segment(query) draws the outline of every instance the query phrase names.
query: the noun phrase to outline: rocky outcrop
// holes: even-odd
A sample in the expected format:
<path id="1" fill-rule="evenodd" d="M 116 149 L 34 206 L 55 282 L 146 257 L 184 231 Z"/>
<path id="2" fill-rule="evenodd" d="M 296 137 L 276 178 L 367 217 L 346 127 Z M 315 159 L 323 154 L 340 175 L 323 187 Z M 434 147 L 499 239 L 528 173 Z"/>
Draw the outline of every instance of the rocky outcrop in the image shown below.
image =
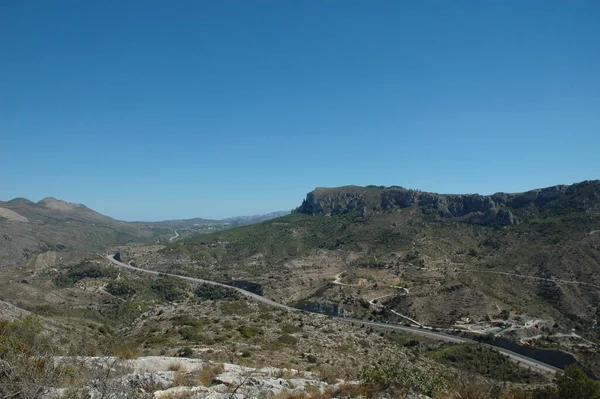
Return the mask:
<path id="1" fill-rule="evenodd" d="M 19 308 L 7 302 L 0 300 L 0 320 L 14 321 L 19 319 L 32 313 L 25 310 Z"/>
<path id="2" fill-rule="evenodd" d="M 331 214 L 344 214 L 356 211 L 361 215 L 365 215 L 365 197 L 360 193 L 339 192 L 332 196 L 324 195 L 320 195 L 319 188 L 313 192 L 307 194 L 307 198 L 303 202 L 299 209 L 301 213 L 316 214 L 322 213 Z"/>
<path id="3" fill-rule="evenodd" d="M 226 363 L 220 364 L 195 359 L 149 356 L 128 360 L 122 360 L 111 357 L 57 357 L 55 361 L 75 365 L 84 365 L 100 376 L 85 384 L 86 388 L 80 388 L 81 393 L 93 398 L 109 397 L 122 398 L 131 397 L 131 392 L 143 392 L 146 396 L 161 399 L 180 397 L 199 399 L 264 398 L 287 395 L 291 396 L 317 392 L 334 391 L 341 386 L 358 384 L 356 382 L 339 380 L 326 382 L 321 380 L 317 374 L 290 369 L 280 369 L 272 367 L 255 368 Z M 65 388 L 47 388 L 43 398 L 47 399 L 68 397 L 69 391 Z M 207 369 L 211 371 L 212 379 L 203 381 L 203 385 L 197 376 Z M 413 394 L 412 398 L 428 398 L 421 395 Z"/>
<path id="4" fill-rule="evenodd" d="M 318 188 L 307 195 L 301 206 L 296 210 L 301 213 L 334 215 L 354 214 L 358 217 L 365 217 L 373 214 L 411 207 L 417 207 L 423 215 L 433 215 L 443 219 L 453 219 L 464 223 L 491 226 L 509 226 L 519 223 L 519 213 L 526 213 L 551 204 L 571 209 L 575 207 L 581 209 L 600 203 L 600 180 L 583 182 L 568 186 L 560 185 L 516 194 L 498 193 L 486 196 L 477 194 L 453 195 L 431 193 L 405 189 L 401 187 L 379 187 L 371 186 L 363 187 L 349 186 L 337 188 Z"/>

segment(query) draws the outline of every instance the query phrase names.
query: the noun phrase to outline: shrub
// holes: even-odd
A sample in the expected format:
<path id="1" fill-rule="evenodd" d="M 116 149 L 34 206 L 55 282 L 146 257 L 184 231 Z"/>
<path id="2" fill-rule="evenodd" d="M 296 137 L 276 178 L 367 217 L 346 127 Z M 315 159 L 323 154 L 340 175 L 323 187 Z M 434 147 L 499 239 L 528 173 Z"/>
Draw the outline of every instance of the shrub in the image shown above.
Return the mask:
<path id="1" fill-rule="evenodd" d="M 122 345 L 115 347 L 113 351 L 113 355 L 121 359 L 136 359 L 139 357 L 140 353 L 138 349 L 130 345 Z"/>
<path id="2" fill-rule="evenodd" d="M 156 294 L 162 299 L 166 301 L 175 301 L 179 300 L 183 298 L 185 294 L 183 287 L 186 286 L 182 282 L 175 278 L 166 276 L 160 276 L 151 283 L 150 287 L 152 291 Z"/>
<path id="3" fill-rule="evenodd" d="M 338 374 L 334 369 L 330 368 L 321 367 L 318 371 L 318 375 L 320 380 L 330 385 L 336 383 L 338 379 Z"/>
<path id="4" fill-rule="evenodd" d="M 298 341 L 295 337 L 286 333 L 284 333 L 278 337 L 278 341 L 286 345 L 296 345 Z"/>
<path id="5" fill-rule="evenodd" d="M 105 288 L 107 292 L 115 296 L 128 299 L 134 296 L 138 292 L 135 286 L 132 282 L 121 280 L 115 280 L 109 282 Z"/>
<path id="6" fill-rule="evenodd" d="M 226 315 L 235 315 L 233 314 L 243 315 L 249 313 L 250 309 L 246 302 L 240 301 L 233 302 L 223 302 L 220 307 L 222 312 Z"/>
<path id="7" fill-rule="evenodd" d="M 171 363 L 170 365 L 169 363 L 168 370 L 171 371 L 177 371 L 181 370 L 181 363 Z"/>
<path id="8" fill-rule="evenodd" d="M 192 376 L 188 374 L 178 370 L 170 370 L 172 371 L 176 371 L 173 377 L 173 386 L 191 386 L 195 385 Z"/>
<path id="9" fill-rule="evenodd" d="M 501 310 L 497 315 L 493 316 L 498 319 L 507 320 L 510 318 L 510 312 L 506 309 Z"/>
<path id="10" fill-rule="evenodd" d="M 447 388 L 447 381 L 442 377 L 438 375 L 425 372 L 411 365 L 391 360 L 386 360 L 377 365 L 364 367 L 360 372 L 359 379 L 366 384 L 375 386 L 383 390 L 397 388 L 408 388 L 429 396 L 433 396 L 439 393 L 444 392 Z"/>
<path id="11" fill-rule="evenodd" d="M 237 329 L 243 337 L 247 338 L 251 338 L 257 335 L 262 334 L 265 332 L 260 328 L 252 326 L 244 325 L 242 325 Z"/>
<path id="12" fill-rule="evenodd" d="M 195 319 L 191 317 L 188 315 L 180 315 L 171 318 L 171 323 L 172 321 L 173 326 L 192 326 L 198 328 L 200 328 L 206 325 L 207 323 L 206 319 L 203 320 L 199 319 Z"/>
<path id="13" fill-rule="evenodd" d="M 475 344 L 461 344 L 446 346 L 441 348 L 427 355 L 441 362 L 469 372 L 477 373 L 497 380 L 529 383 L 543 380 L 542 376 L 538 373 L 522 367 L 516 367 L 511 360 L 494 349 L 483 345 Z"/>
<path id="14" fill-rule="evenodd" d="M 282 324 L 281 330 L 283 333 L 292 334 L 302 331 L 303 330 L 299 327 L 292 325 L 288 324 L 284 324 L 283 326 Z"/>
<path id="15" fill-rule="evenodd" d="M 198 377 L 201 384 L 207 387 L 211 385 L 215 377 L 222 373 L 224 369 L 223 365 L 219 364 L 209 365 L 203 367 L 200 372 Z"/>
<path id="16" fill-rule="evenodd" d="M 310 363 L 317 363 L 317 359 L 318 360 L 316 356 L 312 354 L 308 354 L 306 357 L 306 360 Z"/>
<path id="17" fill-rule="evenodd" d="M 472 377 L 471 375 L 461 374 L 452 380 L 452 399 L 494 399 L 498 396 L 492 394 L 495 387 L 487 382 Z"/>
<path id="18" fill-rule="evenodd" d="M 178 331 L 182 338 L 189 341 L 195 341 L 199 340 L 200 336 L 198 331 L 193 327 L 191 326 L 186 325 L 182 327 L 178 330 Z"/>
<path id="19" fill-rule="evenodd" d="M 178 351 L 177 355 L 180 357 L 190 358 L 194 355 L 194 351 L 188 346 L 185 346 Z"/>
<path id="20" fill-rule="evenodd" d="M 69 267 L 66 272 L 60 274 L 54 278 L 54 282 L 57 287 L 71 287 L 81 280 L 87 278 L 112 278 L 116 276 L 116 271 L 112 268 L 94 263 L 86 260 L 76 265 Z"/>
<path id="21" fill-rule="evenodd" d="M 230 288 L 208 284 L 199 284 L 195 291 L 195 296 L 201 300 L 236 300 L 240 298 L 240 294 L 236 291 Z"/>
<path id="22" fill-rule="evenodd" d="M 585 374 L 585 373 L 578 365 L 569 365 L 563 372 L 559 372 L 556 377 L 556 382 L 560 399 L 567 398 L 575 398 L 600 399 L 600 382 L 593 380 Z"/>

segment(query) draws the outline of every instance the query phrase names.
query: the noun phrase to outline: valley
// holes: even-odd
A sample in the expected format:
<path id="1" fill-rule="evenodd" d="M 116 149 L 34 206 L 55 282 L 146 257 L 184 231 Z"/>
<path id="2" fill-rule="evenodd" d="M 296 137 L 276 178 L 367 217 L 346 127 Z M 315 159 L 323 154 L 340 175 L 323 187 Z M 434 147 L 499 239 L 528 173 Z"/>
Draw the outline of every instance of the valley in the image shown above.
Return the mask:
<path id="1" fill-rule="evenodd" d="M 303 373 L 338 390 L 348 381 L 369 381 L 366 375 L 384 364 L 402 363 L 394 369 L 420 373 L 434 386 L 405 385 L 406 389 L 436 397 L 459 388 L 451 382 L 464 378 L 525 391 L 550 389 L 554 373 L 575 361 L 592 376 L 600 376 L 599 332 L 596 320 L 600 301 L 600 235 L 594 233 L 600 224 L 600 181 L 593 181 L 517 194 L 455 196 L 415 192 L 395 187 L 348 187 L 314 190 L 292 214 L 241 226 L 174 222 L 151 224 L 119 222 L 82 207 L 52 199 L 33 205 L 22 200 L 3 203 L 1 226 L 14 241 L 4 240 L 4 267 L 0 268 L 0 279 L 6 283 L 0 295 L 2 317 L 14 323 L 36 316 L 44 335 L 62 356 L 118 356 L 123 347 L 137 356 L 167 356 L 173 362 L 182 354 L 206 362 L 197 369 L 225 363 L 254 369 L 274 367 L 281 373 Z M 469 366 L 469 361 L 483 361 L 519 363 L 511 372 Z M 234 394 L 236 386 L 225 384 L 223 394 Z M 114 233 L 124 241 L 105 238 Z M 343 366 L 349 362 L 356 366 L 351 371 Z M 161 387 L 175 387 L 173 380 Z M 463 356 L 471 360 L 452 361 Z"/>

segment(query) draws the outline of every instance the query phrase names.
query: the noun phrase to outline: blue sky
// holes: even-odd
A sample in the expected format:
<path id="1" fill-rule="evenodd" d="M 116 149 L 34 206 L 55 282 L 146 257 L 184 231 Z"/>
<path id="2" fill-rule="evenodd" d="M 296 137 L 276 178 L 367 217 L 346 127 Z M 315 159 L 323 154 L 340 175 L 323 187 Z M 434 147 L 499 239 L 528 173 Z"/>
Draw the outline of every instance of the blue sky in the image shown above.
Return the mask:
<path id="1" fill-rule="evenodd" d="M 600 177 L 600 1 L 412 1 L 118 1 L 3 1 L 0 8 L 0 200 L 23 196 L 36 201 L 48 195 L 84 204 L 110 216 L 126 220 L 153 220 L 194 217 L 223 217 L 290 209 L 299 205 L 305 194 L 317 186 L 364 185 L 394 185 L 446 193 L 516 191 Z"/>

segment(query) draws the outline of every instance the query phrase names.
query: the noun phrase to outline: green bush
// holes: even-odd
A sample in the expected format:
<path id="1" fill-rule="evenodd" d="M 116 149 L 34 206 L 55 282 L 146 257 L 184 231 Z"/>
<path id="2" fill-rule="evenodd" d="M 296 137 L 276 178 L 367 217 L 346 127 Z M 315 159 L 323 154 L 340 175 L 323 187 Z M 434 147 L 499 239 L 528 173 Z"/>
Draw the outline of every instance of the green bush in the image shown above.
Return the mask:
<path id="1" fill-rule="evenodd" d="M 199 284 L 195 291 L 195 296 L 201 300 L 236 300 L 240 298 L 240 294 L 236 291 L 230 288 L 208 284 Z"/>
<path id="2" fill-rule="evenodd" d="M 583 370 L 578 365 L 569 365 L 564 371 L 557 374 L 555 381 L 557 386 L 560 399 L 577 398 L 596 399 L 600 399 L 600 382 L 594 380 L 587 376 Z"/>
<path id="3" fill-rule="evenodd" d="M 192 326 L 187 325 L 183 325 L 178 331 L 182 338 L 189 341 L 196 341 L 200 339 L 200 334 L 198 330 Z"/>
<path id="4" fill-rule="evenodd" d="M 235 301 L 233 302 L 225 302 L 221 303 L 220 308 L 224 315 L 242 315 L 246 314 L 251 311 L 250 307 L 243 301 Z"/>
<path id="5" fill-rule="evenodd" d="M 79 281 L 86 278 L 112 278 L 116 276 L 116 271 L 112 268 L 94 263 L 86 260 L 76 265 L 69 267 L 66 272 L 60 274 L 54 278 L 54 282 L 57 287 L 72 287 Z"/>
<path id="6" fill-rule="evenodd" d="M 278 341 L 286 345 L 296 345 L 298 341 L 295 337 L 286 333 L 284 333 L 278 337 Z"/>
<path id="7" fill-rule="evenodd" d="M 262 334 L 265 332 L 260 328 L 252 326 L 244 325 L 242 325 L 237 329 L 243 337 L 247 338 L 251 338 L 257 335 Z"/>
<path id="8" fill-rule="evenodd" d="M 188 358 L 192 357 L 194 354 L 193 350 L 188 346 L 187 346 L 180 349 L 177 354 L 179 357 L 183 357 Z"/>
<path id="9" fill-rule="evenodd" d="M 359 374 L 359 379 L 366 384 L 375 386 L 381 390 L 385 390 L 389 388 L 408 388 L 429 396 L 434 396 L 447 390 L 448 382 L 442 377 L 433 373 L 427 373 L 411 365 L 392 360 L 385 360 L 376 365 L 364 367 Z"/>
<path id="10" fill-rule="evenodd" d="M 176 301 L 184 298 L 185 294 L 184 288 L 185 284 L 176 278 L 165 276 L 161 276 L 154 280 L 153 280 L 150 286 L 151 290 L 163 300 L 168 301 Z"/>
<path id="11" fill-rule="evenodd" d="M 171 323 L 172 321 L 173 326 L 185 326 L 183 325 L 191 326 L 196 328 L 200 328 L 206 325 L 207 324 L 207 320 L 205 320 L 195 319 L 187 315 L 180 315 L 171 318 Z"/>
<path id="12" fill-rule="evenodd" d="M 108 283 L 106 287 L 106 291 L 115 296 L 128 299 L 132 297 L 137 293 L 137 289 L 135 285 L 131 282 L 122 280 L 115 280 Z"/>
<path id="13" fill-rule="evenodd" d="M 283 333 L 292 334 L 302 331 L 302 328 L 293 325 L 287 324 L 283 324 L 281 328 L 281 330 Z"/>
<path id="14" fill-rule="evenodd" d="M 525 368 L 516 366 L 508 357 L 503 355 L 496 350 L 487 346 L 476 344 L 453 344 L 455 345 L 445 346 L 426 354 L 430 357 L 443 363 L 466 371 L 480 374 L 493 379 L 516 382 L 531 383 L 543 380 L 542 376 L 535 372 Z"/>
<path id="15" fill-rule="evenodd" d="M 42 326 L 41 319 L 36 316 L 25 316 L 21 322 L 11 322 L 4 320 L 0 320 L 0 359 L 14 351 L 34 354 L 45 348 L 47 343 L 39 339 L 42 331 Z"/>
<path id="16" fill-rule="evenodd" d="M 131 300 L 119 301 L 115 301 L 109 306 L 103 308 L 96 319 L 99 322 L 116 326 L 120 324 L 128 324 L 134 321 L 138 317 L 149 309 L 148 303 L 146 301 L 139 299 L 129 299 Z M 91 314 L 86 317 L 90 318 L 94 315 Z"/>
<path id="17" fill-rule="evenodd" d="M 85 369 L 80 365 L 73 365 L 73 361 L 68 364 L 59 361 L 52 355 L 56 353 L 39 317 L 34 316 L 27 316 L 20 321 L 14 322 L 0 321 L 0 398 L 39 398 L 43 388 L 64 386 L 80 380 Z"/>

